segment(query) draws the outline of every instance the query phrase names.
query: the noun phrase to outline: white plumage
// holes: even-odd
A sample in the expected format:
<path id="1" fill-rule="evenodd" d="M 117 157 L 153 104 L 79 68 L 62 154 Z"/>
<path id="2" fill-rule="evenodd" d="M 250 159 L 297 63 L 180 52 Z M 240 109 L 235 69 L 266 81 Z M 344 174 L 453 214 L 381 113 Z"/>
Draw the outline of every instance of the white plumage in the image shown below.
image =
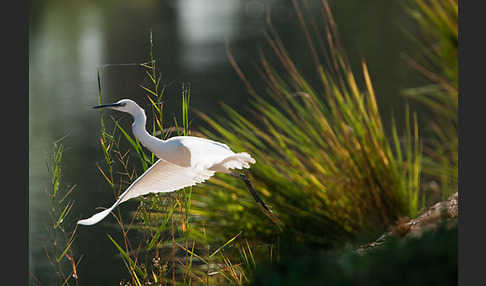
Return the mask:
<path id="1" fill-rule="evenodd" d="M 144 110 L 133 101 L 128 99 L 124 99 L 113 104 L 101 105 L 94 108 L 108 108 L 128 113 L 132 115 L 134 119 L 132 130 L 135 136 L 142 144 L 156 155 L 159 159 L 127 188 L 110 208 L 96 214 L 87 219 L 80 220 L 76 223 L 83 225 L 93 225 L 105 218 L 116 206 L 132 198 L 151 193 L 170 192 L 201 183 L 209 179 L 216 172 L 231 173 L 231 169 L 240 169 L 247 168 L 256 161 L 247 153 L 234 153 L 227 145 L 208 139 L 190 136 L 178 136 L 163 140 L 152 136 L 145 130 L 146 118 Z"/>

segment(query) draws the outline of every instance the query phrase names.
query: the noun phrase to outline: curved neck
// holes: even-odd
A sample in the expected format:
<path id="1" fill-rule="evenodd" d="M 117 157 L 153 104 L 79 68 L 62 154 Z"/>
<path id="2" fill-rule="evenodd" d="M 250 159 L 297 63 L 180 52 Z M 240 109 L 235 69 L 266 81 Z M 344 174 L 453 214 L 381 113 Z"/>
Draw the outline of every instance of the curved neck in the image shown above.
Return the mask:
<path id="1" fill-rule="evenodd" d="M 134 121 L 132 125 L 132 130 L 135 137 L 140 141 L 142 145 L 149 149 L 150 151 L 154 152 L 154 149 L 157 143 L 159 143 L 164 140 L 162 140 L 157 138 L 149 134 L 146 130 L 146 116 L 144 111 L 140 109 L 140 112 L 135 113 L 137 114 L 132 114 Z"/>

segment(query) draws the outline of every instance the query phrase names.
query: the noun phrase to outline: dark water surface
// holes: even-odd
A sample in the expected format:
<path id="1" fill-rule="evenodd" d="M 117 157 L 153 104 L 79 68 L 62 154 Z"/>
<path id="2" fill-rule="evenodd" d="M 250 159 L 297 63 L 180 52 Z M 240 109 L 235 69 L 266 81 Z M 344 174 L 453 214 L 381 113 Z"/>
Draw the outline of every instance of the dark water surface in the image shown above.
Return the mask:
<path id="1" fill-rule="evenodd" d="M 191 83 L 191 107 L 212 115 L 222 115 L 221 101 L 244 112 L 249 99 L 242 83 L 227 60 L 224 43 L 228 39 L 235 57 L 250 78 L 257 78 L 253 68 L 257 58 L 257 48 L 263 45 L 264 4 L 272 8 L 273 21 L 295 59 L 310 58 L 289 0 L 201 0 L 159 1 L 151 0 L 129 1 L 31 1 L 31 12 L 29 46 L 29 271 L 45 285 L 52 285 L 54 277 L 42 248 L 46 238 L 44 226 L 47 222 L 48 200 L 43 191 L 48 184 L 46 160 L 50 154 L 53 142 L 67 135 L 63 142 L 66 147 L 63 172 L 64 185 L 77 185 L 74 195 L 75 207 L 71 214 L 73 220 L 90 216 L 98 206 L 109 207 L 113 202 L 113 196 L 96 168 L 96 164 L 104 159 L 99 143 L 99 113 L 90 107 L 97 104 L 97 67 L 107 64 L 141 63 L 147 61 L 149 48 L 149 30 L 153 31 L 154 53 L 164 83 L 168 85 L 165 101 L 165 108 L 168 118 L 179 116 L 181 83 Z M 331 1 L 344 43 L 350 54 L 352 62 L 358 67 L 360 55 L 364 55 L 374 78 L 375 86 L 383 110 L 403 111 L 403 100 L 399 94 L 401 88 L 415 86 L 417 80 L 413 78 L 400 57 L 400 52 L 415 53 L 410 49 L 411 43 L 399 29 L 411 27 L 398 1 L 382 0 L 369 1 L 342 0 Z M 113 219 L 109 217 L 97 226 L 79 228 L 74 250 L 76 254 L 85 254 L 79 270 L 81 285 L 118 285 L 118 281 L 129 276 L 122 261 L 118 259 L 117 251 L 107 237 L 107 233 L 118 239 L 118 229 L 112 225 Z M 101 73 L 104 102 L 111 102 L 122 98 L 143 99 L 143 94 L 138 85 L 148 81 L 139 67 L 129 65 L 105 67 Z M 191 126 L 196 129 L 201 122 L 195 117 Z M 127 115 L 111 113 L 119 118 Z M 312 68 L 304 63 L 303 70 Z M 308 1 L 316 5 L 320 1 Z"/>

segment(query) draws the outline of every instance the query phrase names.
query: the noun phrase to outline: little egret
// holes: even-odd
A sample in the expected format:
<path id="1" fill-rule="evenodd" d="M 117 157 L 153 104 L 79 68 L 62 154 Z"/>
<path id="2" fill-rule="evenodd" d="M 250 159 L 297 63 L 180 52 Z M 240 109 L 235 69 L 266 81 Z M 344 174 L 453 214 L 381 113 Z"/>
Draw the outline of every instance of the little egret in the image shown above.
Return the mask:
<path id="1" fill-rule="evenodd" d="M 163 140 L 150 135 L 146 130 L 146 117 L 144 109 L 132 100 L 128 99 L 122 99 L 115 103 L 100 105 L 92 108 L 107 108 L 128 113 L 133 117 L 132 131 L 136 138 L 159 159 L 139 177 L 120 195 L 118 199 L 110 208 L 95 214 L 87 219 L 80 220 L 76 223 L 83 225 L 94 225 L 103 219 L 118 205 L 132 198 L 150 193 L 169 192 L 175 191 L 204 182 L 217 172 L 229 174 L 243 180 L 254 198 L 267 212 L 272 213 L 260 198 L 245 174 L 235 173 L 230 170 L 248 168 L 256 161 L 247 153 L 234 153 L 227 145 L 204 138 L 189 136 L 178 136 Z"/>

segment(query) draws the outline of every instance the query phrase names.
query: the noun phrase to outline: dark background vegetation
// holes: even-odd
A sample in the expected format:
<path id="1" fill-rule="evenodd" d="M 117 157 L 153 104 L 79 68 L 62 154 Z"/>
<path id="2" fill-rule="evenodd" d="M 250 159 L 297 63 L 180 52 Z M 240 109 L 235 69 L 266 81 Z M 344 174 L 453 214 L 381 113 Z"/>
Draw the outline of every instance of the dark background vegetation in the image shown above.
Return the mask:
<path id="1" fill-rule="evenodd" d="M 420 238 L 413 238 L 405 241 L 399 238 L 395 238 L 387 242 L 382 248 L 378 248 L 364 255 L 358 254 L 352 249 L 335 251 L 322 255 L 316 254 L 314 250 L 304 245 L 297 244 L 290 238 L 283 242 L 282 258 L 280 262 L 264 264 L 258 268 L 254 275 L 252 285 L 320 285 L 325 281 L 325 285 L 458 285 L 457 273 L 458 245 L 457 227 L 449 228 L 441 227 L 435 232 L 427 232 Z"/>

